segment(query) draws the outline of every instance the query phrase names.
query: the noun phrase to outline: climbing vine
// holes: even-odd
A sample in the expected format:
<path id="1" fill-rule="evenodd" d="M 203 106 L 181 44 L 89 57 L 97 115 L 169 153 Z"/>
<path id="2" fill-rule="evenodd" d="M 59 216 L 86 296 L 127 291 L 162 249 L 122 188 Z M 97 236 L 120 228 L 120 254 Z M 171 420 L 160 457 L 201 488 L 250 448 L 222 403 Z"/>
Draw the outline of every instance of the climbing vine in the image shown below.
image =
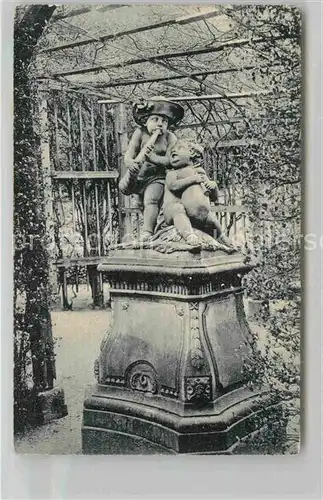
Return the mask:
<path id="1" fill-rule="evenodd" d="M 48 255 L 46 248 L 45 216 L 43 201 L 42 173 L 40 169 L 38 141 L 33 127 L 32 114 L 34 96 L 28 76 L 28 70 L 35 45 L 55 7 L 43 6 L 23 7 L 17 10 L 14 28 L 14 197 L 14 374 L 14 413 L 15 431 L 23 428 L 27 421 L 31 421 L 35 411 L 36 397 L 39 392 L 53 387 L 53 381 L 55 377 L 55 366 L 48 289 Z"/>

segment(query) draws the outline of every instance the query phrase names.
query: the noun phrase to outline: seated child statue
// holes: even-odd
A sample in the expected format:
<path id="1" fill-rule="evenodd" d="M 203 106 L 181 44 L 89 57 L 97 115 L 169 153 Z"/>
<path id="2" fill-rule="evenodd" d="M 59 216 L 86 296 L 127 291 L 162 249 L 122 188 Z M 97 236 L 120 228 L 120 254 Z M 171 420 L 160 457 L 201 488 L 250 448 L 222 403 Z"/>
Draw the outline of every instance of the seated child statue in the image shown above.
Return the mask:
<path id="1" fill-rule="evenodd" d="M 184 117 L 184 109 L 179 105 L 161 98 L 153 98 L 152 100 L 133 107 L 133 116 L 139 127 L 135 129 L 130 141 L 124 160 L 128 170 L 119 183 L 119 187 L 122 193 L 126 195 L 135 194 L 139 195 L 140 201 L 143 205 L 143 215 L 144 223 L 142 239 L 146 240 L 151 237 L 155 229 L 163 198 L 166 169 L 169 165 L 169 152 L 177 140 L 175 135 L 169 130 L 169 126 L 173 126 Z"/>
<path id="2" fill-rule="evenodd" d="M 201 244 L 199 237 L 193 231 L 193 227 L 205 231 L 212 229 L 217 230 L 217 241 L 231 248 L 234 248 L 229 239 L 223 232 L 220 224 L 215 215 L 211 210 L 210 197 L 213 197 L 213 201 L 217 201 L 218 195 L 218 190 L 216 182 L 209 180 L 201 163 L 203 159 L 202 148 L 187 141 L 179 140 L 172 148 L 170 152 L 170 166 L 168 169 L 165 182 L 165 187 L 163 211 L 166 224 L 170 225 L 174 225 L 178 232 L 188 244 L 195 246 Z"/>

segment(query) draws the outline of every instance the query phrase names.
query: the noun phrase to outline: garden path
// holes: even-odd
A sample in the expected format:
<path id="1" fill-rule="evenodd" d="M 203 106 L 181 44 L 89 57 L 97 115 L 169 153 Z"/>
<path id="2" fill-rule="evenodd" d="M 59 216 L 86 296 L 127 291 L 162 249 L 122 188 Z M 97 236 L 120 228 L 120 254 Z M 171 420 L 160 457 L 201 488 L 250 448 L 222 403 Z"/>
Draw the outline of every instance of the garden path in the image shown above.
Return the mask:
<path id="1" fill-rule="evenodd" d="M 65 399 L 68 409 L 68 416 L 33 429 L 29 430 L 15 439 L 15 449 L 17 453 L 56 454 L 81 454 L 81 434 L 82 410 L 85 386 L 94 382 L 93 364 L 98 354 L 101 340 L 109 325 L 111 314 L 109 310 L 85 310 L 81 311 L 53 311 L 52 315 L 54 336 L 59 339 L 56 349 L 57 367 L 57 384 L 65 390 Z"/>

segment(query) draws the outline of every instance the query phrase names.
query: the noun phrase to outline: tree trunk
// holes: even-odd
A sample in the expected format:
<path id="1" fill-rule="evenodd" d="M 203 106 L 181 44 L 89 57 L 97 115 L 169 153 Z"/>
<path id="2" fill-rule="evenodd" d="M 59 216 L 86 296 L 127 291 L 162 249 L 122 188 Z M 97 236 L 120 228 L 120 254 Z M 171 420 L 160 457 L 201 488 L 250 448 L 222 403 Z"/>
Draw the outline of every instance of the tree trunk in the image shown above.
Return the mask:
<path id="1" fill-rule="evenodd" d="M 33 392 L 36 396 L 40 390 L 52 389 L 55 376 L 55 365 L 48 290 L 48 279 L 49 263 L 46 248 L 46 240 L 43 187 L 39 158 L 38 141 L 33 129 L 32 92 L 28 74 L 29 67 L 35 46 L 56 6 L 38 5 L 17 8 L 14 29 L 14 232 L 15 238 L 14 261 L 15 278 L 14 282 L 15 312 L 15 353 L 21 363 L 17 349 L 19 345 L 19 337 L 24 336 L 29 344 L 32 358 Z M 19 407 L 19 394 L 25 393 L 23 387 L 27 385 L 22 374 L 26 374 L 26 369 L 15 371 L 15 408 Z M 17 321 L 17 298 L 18 294 L 23 294 L 25 298 L 23 321 Z M 29 362 L 26 355 L 24 362 Z"/>

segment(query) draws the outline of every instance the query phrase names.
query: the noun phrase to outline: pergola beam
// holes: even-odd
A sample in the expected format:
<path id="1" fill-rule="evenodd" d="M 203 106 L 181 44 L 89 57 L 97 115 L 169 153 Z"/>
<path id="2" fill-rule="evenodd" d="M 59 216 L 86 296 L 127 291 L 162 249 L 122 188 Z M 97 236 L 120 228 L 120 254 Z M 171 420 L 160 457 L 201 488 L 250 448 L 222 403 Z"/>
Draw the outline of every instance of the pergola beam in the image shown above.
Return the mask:
<path id="1" fill-rule="evenodd" d="M 88 13 L 94 10 L 93 7 L 80 7 L 66 13 L 60 13 L 56 15 L 53 16 L 52 20 L 55 21 L 61 20 L 69 18 Z M 100 11 L 113 10 L 123 7 L 128 6 L 124 4 L 114 4 L 116 5 L 100 6 L 101 7 L 95 9 Z"/>
<path id="2" fill-rule="evenodd" d="M 266 137 L 263 141 L 256 139 L 235 139 L 224 141 L 220 140 L 216 142 L 216 147 L 219 148 L 243 147 L 260 146 L 267 143 L 273 143 L 278 142 L 281 140 L 279 138 L 273 137 Z"/>
<path id="3" fill-rule="evenodd" d="M 220 15 L 219 9 L 214 9 L 216 10 L 202 14 L 201 13 L 176 19 L 174 19 L 146 25 L 110 34 L 103 36 L 88 38 L 72 42 L 65 43 L 52 47 L 47 48 L 40 50 L 40 53 L 50 53 L 62 50 L 79 47 L 83 47 L 93 43 L 99 42 L 103 43 L 110 40 L 115 40 L 122 37 L 135 34 L 146 31 L 149 31 L 164 27 L 178 24 L 183 25 Z"/>
<path id="4" fill-rule="evenodd" d="M 181 57 L 187 57 L 216 52 L 224 50 L 227 48 L 239 48 L 249 44 L 251 45 L 284 38 L 280 36 L 278 37 L 273 37 L 269 39 L 261 37 L 233 40 L 225 42 L 216 46 L 190 50 L 153 55 L 142 58 L 136 58 L 123 62 L 115 63 L 107 65 L 103 65 L 86 67 L 64 71 L 57 72 L 52 75 L 55 77 L 62 77 L 85 74 L 92 73 L 98 73 L 104 71 L 147 62 L 157 63 L 159 61 L 163 61 L 167 59 L 173 59 Z"/>
<path id="5" fill-rule="evenodd" d="M 196 96 L 188 96 L 184 97 L 172 96 L 167 96 L 168 100 L 176 102 L 183 102 L 198 101 L 209 100 L 207 101 L 226 99 L 235 99 L 233 100 L 244 98 L 252 98 L 257 97 L 263 95 L 267 95 L 271 93 L 271 92 L 267 90 L 252 92 L 238 93 L 216 94 L 211 94 Z M 104 99 L 97 102 L 100 104 L 117 104 L 124 101 L 113 99 Z M 153 98 L 150 99 L 153 100 Z"/>
<path id="6" fill-rule="evenodd" d="M 53 179 L 61 180 L 72 179 L 114 179 L 118 178 L 119 174 L 117 171 L 84 171 L 86 170 L 80 171 L 59 171 L 55 170 L 57 171 L 52 171 L 51 175 Z"/>
<path id="7" fill-rule="evenodd" d="M 92 86 L 99 89 L 112 88 L 151 83 L 165 82 L 182 79 L 203 76 L 216 75 L 229 73 L 261 69 L 268 68 L 268 66 L 247 65 L 245 66 L 236 68 L 232 67 L 214 70 L 210 71 L 206 71 L 192 72 L 186 75 L 173 75 L 164 77 L 142 78 L 135 79 L 129 80 L 119 80 L 113 82 L 92 84 Z M 274 67 L 280 66 L 277 64 L 275 64 L 269 67 Z"/>
<path id="8" fill-rule="evenodd" d="M 44 80 L 40 79 L 39 82 L 39 90 L 45 91 L 50 90 L 65 92 L 71 92 L 80 94 L 85 95 L 92 95 L 98 98 L 109 98 L 110 96 L 104 90 L 100 91 L 101 89 L 92 87 L 87 84 L 81 85 L 77 83 L 66 82 L 54 79 L 48 79 Z"/>
<path id="9" fill-rule="evenodd" d="M 191 129 L 198 128 L 213 127 L 227 125 L 238 123 L 243 123 L 244 121 L 243 117 L 239 117 L 241 118 L 224 119 L 219 121 L 213 121 L 211 122 L 209 121 L 205 123 L 201 122 L 198 122 L 187 124 L 180 123 L 176 128 L 179 129 Z M 252 121 L 255 122 L 263 121 L 266 119 L 264 118 L 253 118 Z"/>

